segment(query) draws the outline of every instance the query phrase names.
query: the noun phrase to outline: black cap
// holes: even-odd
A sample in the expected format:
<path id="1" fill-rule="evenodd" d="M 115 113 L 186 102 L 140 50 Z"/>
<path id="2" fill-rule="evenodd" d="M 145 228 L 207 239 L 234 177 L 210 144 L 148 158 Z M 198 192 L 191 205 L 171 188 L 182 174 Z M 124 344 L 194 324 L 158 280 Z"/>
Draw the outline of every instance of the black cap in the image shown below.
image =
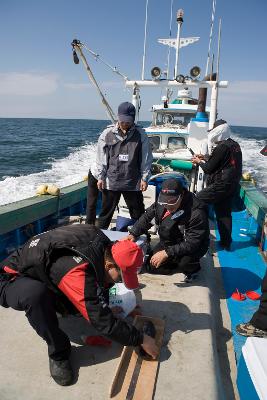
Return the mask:
<path id="1" fill-rule="evenodd" d="M 128 102 L 124 102 L 120 104 L 118 108 L 118 120 L 121 122 L 126 122 L 133 123 L 135 119 L 136 110 L 133 104 Z"/>
<path id="2" fill-rule="evenodd" d="M 170 178 L 163 182 L 161 191 L 158 198 L 158 203 L 164 205 L 164 204 L 169 205 L 174 205 L 178 200 L 180 196 L 183 192 L 184 191 L 184 187 L 183 183 L 179 181 L 180 180 L 174 178 Z"/>
<path id="3" fill-rule="evenodd" d="M 225 120 L 221 119 L 220 119 L 216 121 L 215 120 L 213 127 L 207 131 L 209 132 L 217 127 L 217 126 L 227 123 Z"/>

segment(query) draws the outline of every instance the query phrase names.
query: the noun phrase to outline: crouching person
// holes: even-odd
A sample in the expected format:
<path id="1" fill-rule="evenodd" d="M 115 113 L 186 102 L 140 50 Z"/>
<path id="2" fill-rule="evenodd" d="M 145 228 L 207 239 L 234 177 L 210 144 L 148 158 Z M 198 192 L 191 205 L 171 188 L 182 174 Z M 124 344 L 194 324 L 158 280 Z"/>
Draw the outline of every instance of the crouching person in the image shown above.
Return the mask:
<path id="1" fill-rule="evenodd" d="M 190 282 L 196 277 L 196 273 L 200 270 L 200 259 L 207 252 L 209 244 L 209 227 L 206 206 L 191 193 L 187 189 L 183 176 L 175 178 L 168 179 L 162 183 L 162 189 L 156 202 L 150 206 L 130 230 L 130 234 L 126 239 L 133 241 L 139 236 L 147 232 L 154 222 L 158 229 L 159 242 L 153 249 L 153 253 L 147 266 L 147 272 L 163 274 L 168 274 L 176 272 L 180 272 L 185 274 L 185 282 Z"/>
<path id="2" fill-rule="evenodd" d="M 137 269 L 143 264 L 143 253 L 141 248 L 134 243 L 122 241 L 112 243 L 103 232 L 94 226 L 88 225 L 74 225 L 58 228 L 34 237 L 0 264 L 0 305 L 20 311 L 24 311 L 32 327 L 46 342 L 48 347 L 49 365 L 52 378 L 60 385 L 64 386 L 72 384 L 74 380 L 73 372 L 69 360 L 71 349 L 69 338 L 59 327 L 56 311 L 58 304 L 70 304 L 103 335 L 124 345 L 136 346 L 141 345 L 147 353 L 156 358 L 158 350 L 154 339 L 144 334 L 125 321 L 115 317 L 108 305 L 108 288 L 121 278 L 127 288 L 134 289 L 138 287 Z"/>

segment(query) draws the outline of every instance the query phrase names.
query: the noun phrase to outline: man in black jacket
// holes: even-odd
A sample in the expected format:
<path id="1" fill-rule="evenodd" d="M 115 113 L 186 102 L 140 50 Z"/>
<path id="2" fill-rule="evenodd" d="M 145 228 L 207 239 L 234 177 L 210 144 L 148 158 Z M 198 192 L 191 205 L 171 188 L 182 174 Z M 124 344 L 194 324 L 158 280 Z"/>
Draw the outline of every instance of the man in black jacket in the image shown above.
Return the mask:
<path id="1" fill-rule="evenodd" d="M 112 243 L 102 231 L 91 225 L 73 225 L 55 229 L 36 236 L 2 262 L 0 266 L 0 305 L 25 312 L 30 324 L 46 342 L 48 346 L 49 363 L 51 376 L 60 385 L 70 385 L 73 381 L 73 374 L 69 361 L 71 348 L 69 338 L 59 327 L 56 312 L 56 303 L 72 305 L 102 334 L 124 345 L 140 346 L 155 359 L 157 352 L 157 348 L 153 339 L 137 330 L 134 326 L 122 320 L 116 318 L 108 306 L 108 292 L 109 286 L 121 277 L 128 288 L 133 289 L 138 287 L 137 269 L 143 264 L 143 252 L 139 246 L 130 246 L 124 241 Z"/>
<path id="2" fill-rule="evenodd" d="M 211 154 L 206 162 L 203 157 L 197 156 L 193 157 L 192 162 L 195 164 L 200 165 L 204 172 L 208 176 L 207 183 L 207 187 L 200 191 L 196 196 L 201 200 L 207 204 L 213 204 L 216 216 L 217 224 L 220 237 L 220 247 L 226 250 L 230 250 L 232 239 L 232 220 L 231 213 L 233 196 L 238 196 L 240 188 L 239 184 L 242 174 L 242 153 L 239 144 L 230 138 L 231 132 L 230 128 L 225 120 L 219 120 L 214 123 L 214 127 L 209 131 L 208 138 L 208 142 L 209 154 Z"/>
<path id="3" fill-rule="evenodd" d="M 159 242 L 153 250 L 153 254 L 150 260 L 150 266 L 147 272 L 166 274 L 174 272 L 181 272 L 186 275 L 185 282 L 190 282 L 200 269 L 200 259 L 207 252 L 209 244 L 209 227 L 206 206 L 196 198 L 194 194 L 190 193 L 184 183 L 184 180 L 180 177 L 167 179 L 162 185 L 162 189 L 156 202 L 150 206 L 130 230 L 129 240 L 135 241 L 138 236 L 147 232 L 152 225 L 152 220 L 158 228 Z"/>

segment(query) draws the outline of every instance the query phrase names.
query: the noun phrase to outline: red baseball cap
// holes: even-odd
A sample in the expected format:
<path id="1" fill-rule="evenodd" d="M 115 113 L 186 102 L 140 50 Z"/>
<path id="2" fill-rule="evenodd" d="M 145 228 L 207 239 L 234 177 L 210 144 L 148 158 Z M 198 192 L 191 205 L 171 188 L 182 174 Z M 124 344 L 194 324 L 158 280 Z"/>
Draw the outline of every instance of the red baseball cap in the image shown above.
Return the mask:
<path id="1" fill-rule="evenodd" d="M 134 242 L 127 240 L 121 240 L 113 244 L 111 248 L 111 252 L 114 260 L 118 267 L 120 268 L 123 281 L 125 285 L 128 289 L 135 289 L 139 287 L 138 277 L 137 274 L 138 268 L 142 267 L 143 259 L 143 252 L 141 248 Z"/>

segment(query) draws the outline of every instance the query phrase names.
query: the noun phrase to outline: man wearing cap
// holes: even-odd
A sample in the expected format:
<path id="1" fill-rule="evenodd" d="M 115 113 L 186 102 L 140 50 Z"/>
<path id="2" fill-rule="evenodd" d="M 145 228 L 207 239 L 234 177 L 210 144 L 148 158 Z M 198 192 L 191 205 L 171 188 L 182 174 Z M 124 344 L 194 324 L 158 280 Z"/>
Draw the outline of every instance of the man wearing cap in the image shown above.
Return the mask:
<path id="1" fill-rule="evenodd" d="M 214 123 L 213 128 L 208 131 L 208 146 L 209 156 L 206 162 L 202 157 L 196 156 L 191 160 L 195 164 L 200 165 L 203 170 L 208 176 L 207 183 L 207 187 L 196 194 L 198 198 L 208 204 L 213 204 L 216 216 L 218 228 L 220 236 L 220 246 L 226 250 L 230 250 L 232 239 L 232 219 L 231 215 L 232 201 L 235 196 L 239 196 L 239 184 L 242 174 L 242 153 L 239 144 L 230 138 L 231 134 L 230 128 L 225 120 L 219 120 Z"/>
<path id="2" fill-rule="evenodd" d="M 130 289 L 136 289 L 138 285 L 137 270 L 143 263 L 143 252 L 137 244 L 123 241 L 112 243 L 102 231 L 94 226 L 83 224 L 57 228 L 34 237 L 0 264 L 0 305 L 20 311 L 24 311 L 31 325 L 40 337 L 44 339 L 48 345 L 49 365 L 52 378 L 60 385 L 64 386 L 72 384 L 74 379 L 69 359 L 71 348 L 69 338 L 59 327 L 56 311 L 66 310 L 70 313 L 80 313 L 87 320 L 102 334 L 124 345 L 136 346 L 141 345 L 148 354 L 155 358 L 157 354 L 157 348 L 153 339 L 142 333 L 129 323 L 115 317 L 108 305 L 108 290 L 110 285 L 117 281 L 121 276 L 126 286 Z"/>
<path id="3" fill-rule="evenodd" d="M 196 277 L 196 273 L 200 270 L 200 259 L 207 252 L 209 244 L 209 227 L 206 206 L 187 190 L 187 183 L 183 175 L 176 178 L 171 178 L 164 181 L 157 201 L 149 207 L 141 217 L 130 230 L 130 235 L 125 239 L 135 241 L 138 236 L 145 233 L 149 230 L 153 222 L 158 228 L 159 242 L 153 250 L 153 254 L 150 260 L 150 265 L 147 272 L 165 274 L 175 272 L 181 272 L 186 275 L 185 282 L 189 282 Z"/>
<path id="4" fill-rule="evenodd" d="M 98 141 L 96 159 L 96 170 L 94 176 L 96 177 L 98 189 L 102 191 L 102 208 L 97 223 L 98 227 L 102 229 L 107 229 L 111 221 L 115 209 L 119 202 L 121 194 L 122 194 L 127 205 L 132 219 L 138 219 L 144 211 L 143 194 L 141 193 L 147 189 L 148 182 L 152 160 L 152 153 L 148 138 L 143 129 L 134 123 L 135 117 L 135 107 L 130 102 L 124 102 L 119 105 L 118 110 L 118 122 L 106 128 L 100 136 Z"/>

